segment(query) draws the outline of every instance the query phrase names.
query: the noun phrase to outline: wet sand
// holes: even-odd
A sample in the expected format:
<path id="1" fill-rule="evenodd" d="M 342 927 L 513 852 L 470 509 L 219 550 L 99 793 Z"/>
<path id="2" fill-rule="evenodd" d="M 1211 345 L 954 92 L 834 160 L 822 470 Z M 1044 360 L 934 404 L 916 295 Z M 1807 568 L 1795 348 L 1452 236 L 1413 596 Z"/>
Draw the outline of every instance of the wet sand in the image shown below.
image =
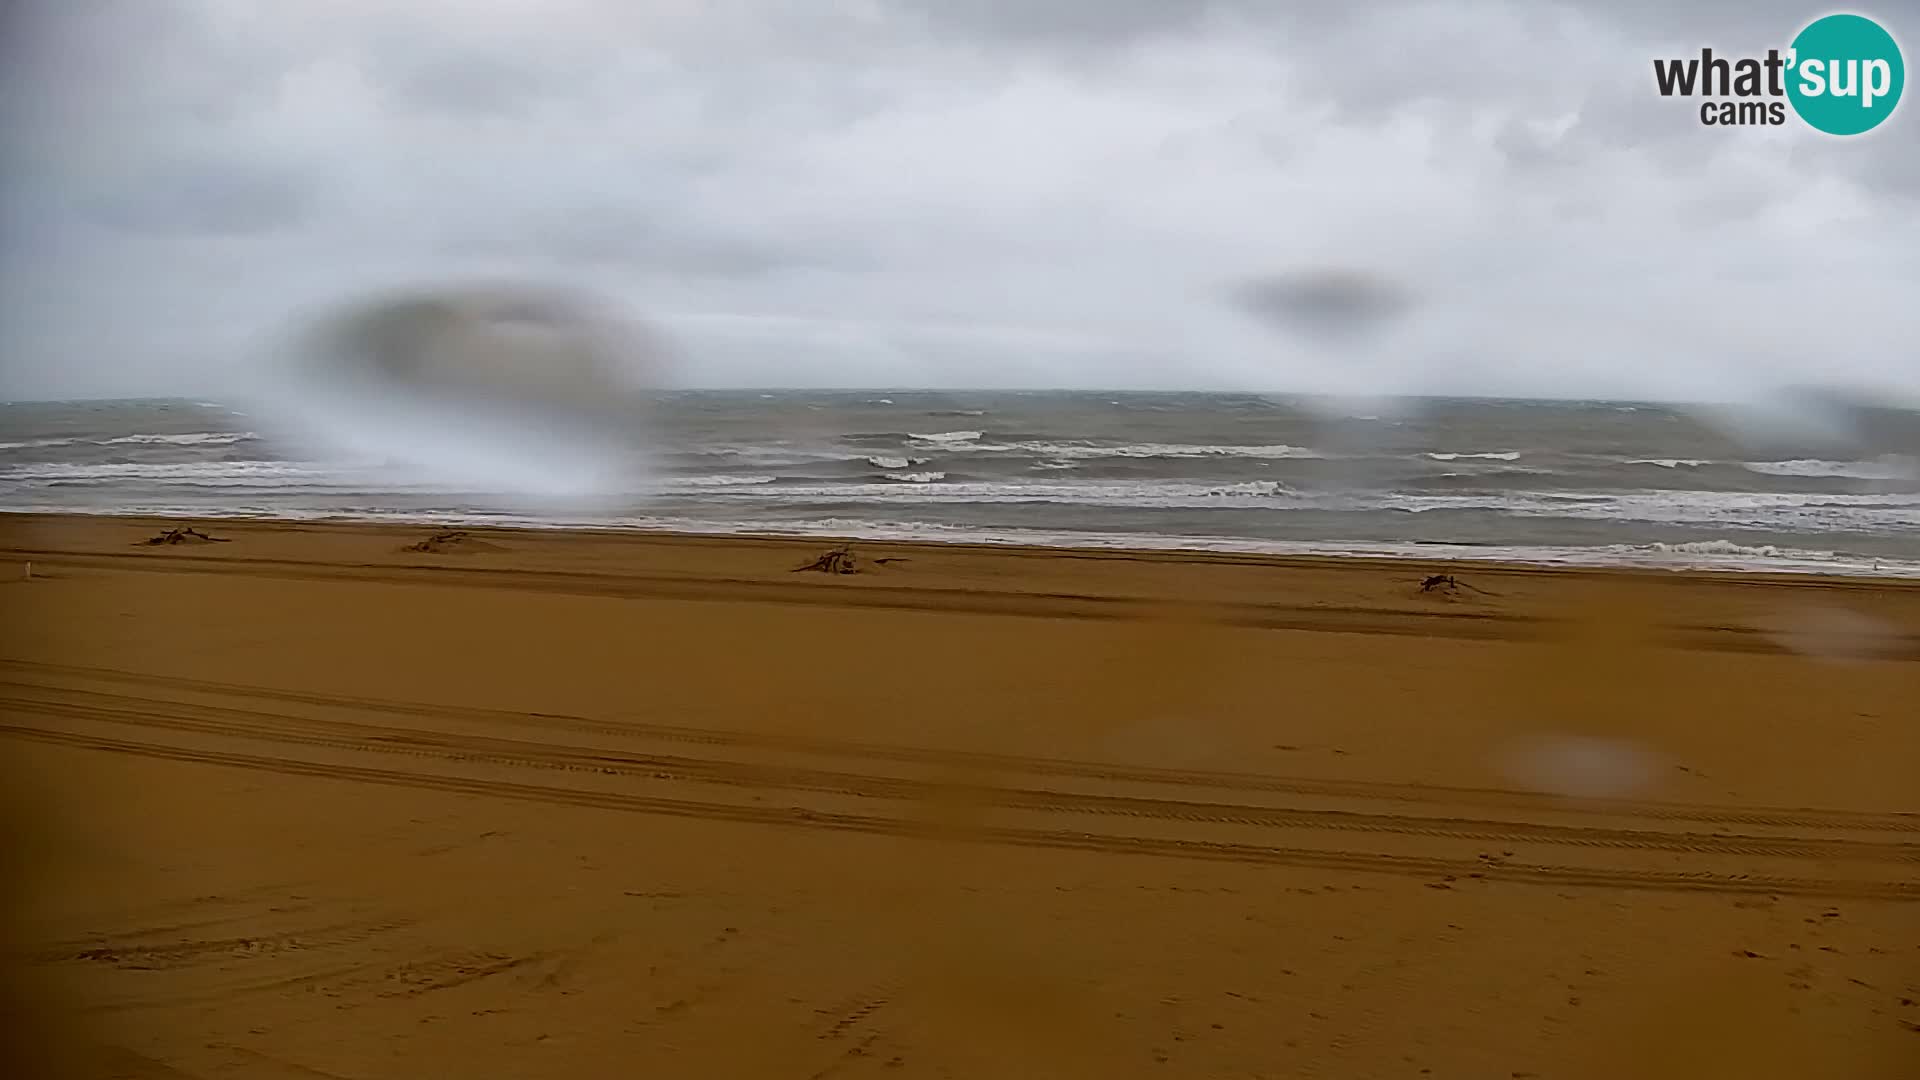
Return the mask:
<path id="1" fill-rule="evenodd" d="M 793 572 L 831 546 L 817 541 L 473 530 L 429 544 L 430 528 L 0 516 L 0 672 L 10 844 L 6 955 L 11 1075 L 312 1078 L 533 1077 L 1912 1077 L 1920 1067 L 1920 587 L 1911 582 L 860 543 L 853 575 Z M 185 524 L 226 542 L 137 543 Z M 1422 577 L 1445 571 L 1462 584 L 1422 592 Z"/>

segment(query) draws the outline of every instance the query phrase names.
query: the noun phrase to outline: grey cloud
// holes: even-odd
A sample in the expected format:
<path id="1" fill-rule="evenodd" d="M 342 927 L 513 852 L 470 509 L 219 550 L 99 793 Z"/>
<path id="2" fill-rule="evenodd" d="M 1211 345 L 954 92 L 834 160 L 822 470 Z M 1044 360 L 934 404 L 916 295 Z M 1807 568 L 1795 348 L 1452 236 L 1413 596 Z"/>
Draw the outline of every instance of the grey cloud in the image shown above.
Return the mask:
<path id="1" fill-rule="evenodd" d="M 641 272 L 724 277 L 750 277 L 796 269 L 850 269 L 863 265 L 847 256 L 781 246 L 715 229 L 707 230 L 671 222 L 666 212 L 648 213 L 632 208 L 560 208 L 482 226 L 461 222 L 444 240 L 444 250 L 457 255 L 511 256 L 622 267 Z"/>
<path id="2" fill-rule="evenodd" d="M 547 85 L 538 74 L 506 58 L 494 56 L 470 55 L 441 57 L 396 71 L 389 85 L 406 101 L 456 112 L 500 113 L 509 111 L 542 95 Z"/>
<path id="3" fill-rule="evenodd" d="M 1719 50 L 1761 48 L 1774 44 L 1782 46 L 1806 23 L 1830 11 L 1829 7 L 1797 0 L 1696 0 L 1683 4 L 1659 0 L 1559 0 L 1565 6 L 1585 12 L 1594 18 L 1630 28 L 1638 36 L 1672 41 L 1695 40 L 1694 47 L 1711 46 Z M 1899 14 L 1886 4 L 1883 14 L 1899 23 Z M 1875 4 L 1850 8 L 1873 16 Z"/>
<path id="4" fill-rule="evenodd" d="M 618 39 L 577 38 L 532 24 L 524 34 L 487 26 L 449 25 L 430 16 L 408 19 L 401 8 L 371 24 L 365 33 L 342 43 L 369 86 L 393 108 L 482 118 L 519 112 L 530 106 L 579 96 L 607 61 Z"/>
<path id="5" fill-rule="evenodd" d="M 312 192 L 301 177 L 267 168 L 238 163 L 160 169 L 116 183 L 110 188 L 76 200 L 85 218 L 106 228 L 133 232 L 241 235 L 286 228 L 300 223 L 311 209 Z"/>
<path id="6" fill-rule="evenodd" d="M 1362 5 L 1303 0 L 895 0 L 893 8 L 916 14 L 937 28 L 1005 40 L 1058 44 L 1074 48 L 1130 43 L 1189 32 L 1223 17 L 1257 30 L 1318 33 L 1355 24 L 1425 23 L 1437 16 L 1463 22 L 1490 17 L 1540 26 L 1566 13 L 1628 29 L 1637 36 L 1670 39 L 1701 38 L 1700 45 L 1712 45 L 1716 34 L 1726 36 L 1725 47 L 1745 47 L 1749 40 L 1783 40 L 1821 11 L 1798 0 L 1695 0 L 1684 5 L 1658 0 L 1378 0 Z"/>
<path id="7" fill-rule="evenodd" d="M 1837 166 L 1875 192 L 1894 196 L 1897 200 L 1895 212 L 1905 215 L 1916 213 L 1915 200 L 1920 200 L 1920 125 L 1915 124 L 1915 112 L 1903 103 L 1902 110 L 1888 120 L 1886 130 L 1877 131 L 1856 145 L 1827 145 L 1808 152 L 1829 155 L 1841 164 Z"/>
<path id="8" fill-rule="evenodd" d="M 216 0 L 68 4 L 35 0 L 8 51 L 0 113 L 0 223 L 34 254 L 0 262 L 7 375 L 73 391 L 184 388 L 246 363 L 230 328 L 271 326 L 291 309 L 386 283 L 496 274 L 595 289 L 691 332 L 700 381 L 1193 384 L 1377 390 L 1710 392 L 1761 360 L 1784 379 L 1832 369 L 1867 381 L 1914 382 L 1899 345 L 1920 336 L 1914 307 L 1919 104 L 1905 104 L 1888 131 L 1850 142 L 1794 130 L 1705 132 L 1687 106 L 1652 93 L 1651 58 L 1676 49 L 1766 47 L 1804 21 L 1806 9 L 1774 0 L 1667 5 L 1648 0 L 1393 0 L 1365 5 L 1232 0 L 846 0 L 842 2 L 572 0 L 547 6 L 290 0 L 250 13 Z M 1280 268 L 1379 267 L 1417 306 L 1374 292 L 1273 284 Z M 1325 361 L 1332 340 L 1375 353 L 1368 368 Z M 1223 303 L 1220 281 L 1267 282 L 1270 292 Z M 165 314 L 165 362 L 149 323 Z"/>
<path id="9" fill-rule="evenodd" d="M 924 20 L 934 31 L 984 36 L 991 39 L 1081 48 L 1111 46 L 1189 30 L 1204 24 L 1210 14 L 1229 5 L 1218 0 L 1045 0 L 898 0 L 897 8 Z"/>

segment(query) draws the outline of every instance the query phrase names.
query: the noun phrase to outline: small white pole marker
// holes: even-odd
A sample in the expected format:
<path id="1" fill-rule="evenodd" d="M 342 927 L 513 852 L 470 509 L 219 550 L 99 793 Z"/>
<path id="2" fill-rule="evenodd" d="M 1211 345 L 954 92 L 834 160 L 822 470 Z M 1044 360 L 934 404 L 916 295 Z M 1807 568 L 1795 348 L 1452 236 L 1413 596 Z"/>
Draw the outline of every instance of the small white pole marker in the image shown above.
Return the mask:
<path id="1" fill-rule="evenodd" d="M 26 579 L 31 580 L 32 578 L 32 565 L 29 560 L 25 565 L 25 573 L 24 575 Z"/>

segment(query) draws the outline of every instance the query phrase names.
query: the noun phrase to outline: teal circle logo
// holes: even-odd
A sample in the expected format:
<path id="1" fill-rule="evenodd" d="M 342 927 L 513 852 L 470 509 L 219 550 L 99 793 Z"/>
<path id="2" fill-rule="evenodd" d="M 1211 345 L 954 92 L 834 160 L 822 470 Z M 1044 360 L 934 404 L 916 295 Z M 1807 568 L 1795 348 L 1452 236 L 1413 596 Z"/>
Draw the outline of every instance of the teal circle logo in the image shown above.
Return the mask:
<path id="1" fill-rule="evenodd" d="M 1904 85 L 1904 61 L 1898 45 L 1889 32 L 1873 20 L 1855 14 L 1833 14 L 1809 23 L 1792 41 L 1789 54 L 1787 96 L 1798 115 L 1811 126 L 1830 135 L 1860 135 L 1884 122 L 1899 102 Z"/>

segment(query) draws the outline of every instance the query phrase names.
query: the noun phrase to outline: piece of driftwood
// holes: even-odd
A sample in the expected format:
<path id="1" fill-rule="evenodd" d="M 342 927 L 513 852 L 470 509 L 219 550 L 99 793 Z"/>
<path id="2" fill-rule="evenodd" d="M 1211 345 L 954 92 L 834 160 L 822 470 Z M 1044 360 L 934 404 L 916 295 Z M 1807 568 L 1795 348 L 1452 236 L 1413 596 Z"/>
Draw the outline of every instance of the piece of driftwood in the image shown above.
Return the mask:
<path id="1" fill-rule="evenodd" d="M 443 530 L 426 539 L 406 546 L 403 550 L 422 552 L 434 552 L 444 545 L 465 539 L 468 534 L 458 530 Z"/>
<path id="2" fill-rule="evenodd" d="M 216 538 L 190 527 L 176 527 L 137 543 L 146 546 L 174 545 L 191 542 L 229 542 L 229 538 Z"/>
<path id="3" fill-rule="evenodd" d="M 1489 596 L 1498 595 L 1459 580 L 1455 576 L 1448 574 L 1437 574 L 1428 577 L 1421 582 L 1420 591 L 1424 593 L 1438 591 L 1450 593 L 1465 590 Z"/>
<path id="4" fill-rule="evenodd" d="M 475 537 L 463 530 L 448 529 L 440 531 L 424 540 L 404 546 L 401 550 L 408 552 L 439 554 L 470 554 L 506 550 L 500 546 Z"/>
<path id="5" fill-rule="evenodd" d="M 794 568 L 794 572 L 816 572 L 846 574 L 852 574 L 857 572 L 855 560 L 851 550 L 851 544 L 828 551 L 810 563 Z"/>

